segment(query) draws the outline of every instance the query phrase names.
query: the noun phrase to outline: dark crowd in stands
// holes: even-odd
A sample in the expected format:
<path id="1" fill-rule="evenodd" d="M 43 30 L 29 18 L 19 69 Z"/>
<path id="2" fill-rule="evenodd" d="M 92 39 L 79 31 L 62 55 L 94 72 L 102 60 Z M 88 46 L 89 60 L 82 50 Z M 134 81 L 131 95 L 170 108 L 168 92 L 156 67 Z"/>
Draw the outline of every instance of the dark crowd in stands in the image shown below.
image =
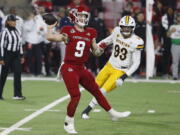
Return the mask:
<path id="1" fill-rule="evenodd" d="M 46 29 L 42 22 L 41 15 L 47 12 L 51 12 L 58 18 L 59 22 L 58 26 L 56 28 L 57 33 L 64 25 L 73 25 L 68 18 L 68 13 L 71 8 L 79 7 L 77 6 L 82 5 L 86 5 L 90 9 L 91 13 L 91 19 L 88 25 L 96 29 L 98 33 L 97 42 L 101 41 L 103 39 L 109 35 L 114 27 L 118 25 L 118 22 L 122 16 L 126 15 L 130 15 L 135 18 L 136 22 L 136 26 L 135 33 L 145 41 L 146 41 L 146 17 L 145 12 L 146 0 L 33 0 L 28 3 L 32 6 L 32 10 L 27 13 L 25 17 L 20 16 L 17 12 L 18 8 L 16 7 L 10 7 L 8 12 L 3 11 L 4 7 L 1 7 L 0 14 L 0 32 L 3 28 L 4 20 L 7 14 L 15 14 L 19 18 L 17 24 L 17 28 L 21 31 L 22 37 L 25 62 L 23 65 L 23 73 L 30 76 L 52 76 L 57 74 L 60 65 L 63 59 L 64 55 L 64 50 L 65 48 L 64 43 L 55 43 L 47 41 L 44 36 Z M 153 16 L 152 23 L 155 52 L 155 69 L 154 76 L 160 76 L 166 78 L 172 76 L 172 67 L 171 44 L 171 40 L 166 34 L 170 27 L 170 26 L 174 24 L 175 16 L 179 11 L 180 7 L 180 0 L 155 0 L 155 3 L 153 7 Z M 86 66 L 96 75 L 100 69 L 104 66 L 109 57 L 111 53 L 111 47 L 107 47 L 103 55 L 99 57 L 90 56 Z M 145 76 L 146 64 L 146 53 L 145 48 L 142 52 L 142 56 L 141 63 L 139 68 L 133 76 L 134 77 L 140 78 Z"/>

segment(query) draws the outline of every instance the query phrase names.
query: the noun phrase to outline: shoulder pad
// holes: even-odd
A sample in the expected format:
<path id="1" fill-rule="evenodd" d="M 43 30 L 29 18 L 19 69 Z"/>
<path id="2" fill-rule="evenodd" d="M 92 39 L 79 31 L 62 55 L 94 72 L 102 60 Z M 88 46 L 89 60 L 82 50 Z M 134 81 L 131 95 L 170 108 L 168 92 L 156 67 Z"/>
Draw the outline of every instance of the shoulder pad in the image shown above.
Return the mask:
<path id="1" fill-rule="evenodd" d="M 69 30 L 75 27 L 68 25 L 66 26 L 61 27 L 64 29 L 69 29 Z"/>
<path id="2" fill-rule="evenodd" d="M 97 30 L 91 27 L 86 27 L 86 30 L 91 31 L 95 31 Z"/>
<path id="3" fill-rule="evenodd" d="M 120 32 L 120 29 L 117 25 L 113 30 L 112 32 L 116 32 L 114 33 Z"/>
<path id="4" fill-rule="evenodd" d="M 72 33 L 75 33 L 75 31 L 73 27 L 71 26 L 63 26 L 60 31 L 62 33 L 70 33 L 68 32 Z"/>
<path id="5" fill-rule="evenodd" d="M 91 27 L 86 27 L 86 32 L 89 32 L 92 36 L 92 38 L 96 38 L 97 37 L 97 33 L 96 29 L 95 29 Z"/>

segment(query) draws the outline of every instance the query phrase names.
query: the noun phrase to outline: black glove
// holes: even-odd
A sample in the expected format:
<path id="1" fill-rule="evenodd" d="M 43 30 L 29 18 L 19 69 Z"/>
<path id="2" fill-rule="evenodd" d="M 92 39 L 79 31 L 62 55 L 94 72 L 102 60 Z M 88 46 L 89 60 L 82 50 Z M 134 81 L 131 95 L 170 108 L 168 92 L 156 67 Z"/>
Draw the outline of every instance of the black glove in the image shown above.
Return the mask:
<path id="1" fill-rule="evenodd" d="M 49 25 L 55 24 L 57 21 L 57 19 L 53 14 L 49 13 L 45 13 L 47 14 L 42 15 L 42 17 L 46 24 Z"/>
<path id="2" fill-rule="evenodd" d="M 124 74 L 120 77 L 123 81 L 128 77 L 126 73 Z"/>

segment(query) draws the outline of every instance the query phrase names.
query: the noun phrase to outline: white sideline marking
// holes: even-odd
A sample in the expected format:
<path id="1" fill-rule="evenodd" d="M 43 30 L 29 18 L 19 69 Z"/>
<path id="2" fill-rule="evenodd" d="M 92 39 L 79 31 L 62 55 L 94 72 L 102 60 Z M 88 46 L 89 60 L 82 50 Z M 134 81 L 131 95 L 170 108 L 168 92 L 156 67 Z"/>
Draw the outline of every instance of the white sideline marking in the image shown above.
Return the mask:
<path id="1" fill-rule="evenodd" d="M 176 80 L 166 79 L 148 79 L 150 80 L 142 79 L 128 79 L 124 81 L 127 82 L 133 82 L 134 83 L 143 82 L 152 83 L 150 82 L 155 83 L 169 83 L 173 84 L 176 83 L 180 83 L 180 80 Z M 22 81 L 26 81 L 30 80 L 34 81 L 32 80 L 43 81 L 49 81 L 62 82 L 62 80 L 57 80 L 57 78 L 47 77 L 22 77 Z M 8 77 L 8 80 L 13 80 L 13 77 Z"/>
<path id="2" fill-rule="evenodd" d="M 180 91 L 176 90 L 172 90 L 168 91 L 168 93 L 180 94 Z"/>
<path id="3" fill-rule="evenodd" d="M 24 81 L 32 80 L 33 81 L 55 81 L 58 82 L 56 81 L 62 82 L 62 80 L 57 80 L 57 78 L 45 77 L 21 77 L 21 80 Z M 10 80 L 13 80 L 13 77 L 9 77 L 6 79 Z"/>
<path id="4" fill-rule="evenodd" d="M 14 130 L 25 131 L 29 131 L 33 128 L 29 127 L 31 128 L 17 128 Z M 4 128 L 0 127 L 0 130 L 4 130 L 8 128 Z"/>
<path id="5" fill-rule="evenodd" d="M 36 109 L 24 109 L 24 111 L 31 112 L 39 111 Z M 60 112 L 60 110 L 55 110 L 49 109 L 51 110 L 47 110 L 47 112 Z"/>
<path id="6" fill-rule="evenodd" d="M 142 79 L 128 79 L 124 81 L 127 82 L 131 82 L 136 83 L 141 82 L 154 83 L 169 83 L 173 84 L 176 83 L 180 83 L 180 80 L 176 80 L 166 79 L 167 80 L 163 79 L 148 79 L 150 80 Z"/>
<path id="7" fill-rule="evenodd" d="M 21 120 L 13 125 L 6 129 L 2 132 L 1 131 L 0 135 L 7 135 L 15 130 L 19 127 L 31 120 L 39 115 L 55 106 L 60 103 L 70 98 L 70 96 L 68 95 L 63 97 L 62 97 L 59 99 L 58 99 L 44 107 L 33 113 Z M 82 91 L 81 87 L 80 90 L 81 91 Z"/>
<path id="8" fill-rule="evenodd" d="M 152 110 L 148 110 L 147 113 L 155 113 L 157 111 L 150 109 Z"/>

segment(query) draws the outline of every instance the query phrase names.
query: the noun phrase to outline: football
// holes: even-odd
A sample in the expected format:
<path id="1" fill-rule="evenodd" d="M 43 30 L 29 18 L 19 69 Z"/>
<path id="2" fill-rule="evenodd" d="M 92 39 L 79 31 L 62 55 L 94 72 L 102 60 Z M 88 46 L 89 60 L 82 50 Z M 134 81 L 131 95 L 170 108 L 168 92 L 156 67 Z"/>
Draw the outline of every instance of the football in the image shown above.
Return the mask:
<path id="1" fill-rule="evenodd" d="M 53 14 L 49 13 L 47 13 L 43 15 L 42 16 L 43 19 L 47 25 L 51 25 L 55 23 L 56 21 L 57 23 L 57 19 Z"/>

